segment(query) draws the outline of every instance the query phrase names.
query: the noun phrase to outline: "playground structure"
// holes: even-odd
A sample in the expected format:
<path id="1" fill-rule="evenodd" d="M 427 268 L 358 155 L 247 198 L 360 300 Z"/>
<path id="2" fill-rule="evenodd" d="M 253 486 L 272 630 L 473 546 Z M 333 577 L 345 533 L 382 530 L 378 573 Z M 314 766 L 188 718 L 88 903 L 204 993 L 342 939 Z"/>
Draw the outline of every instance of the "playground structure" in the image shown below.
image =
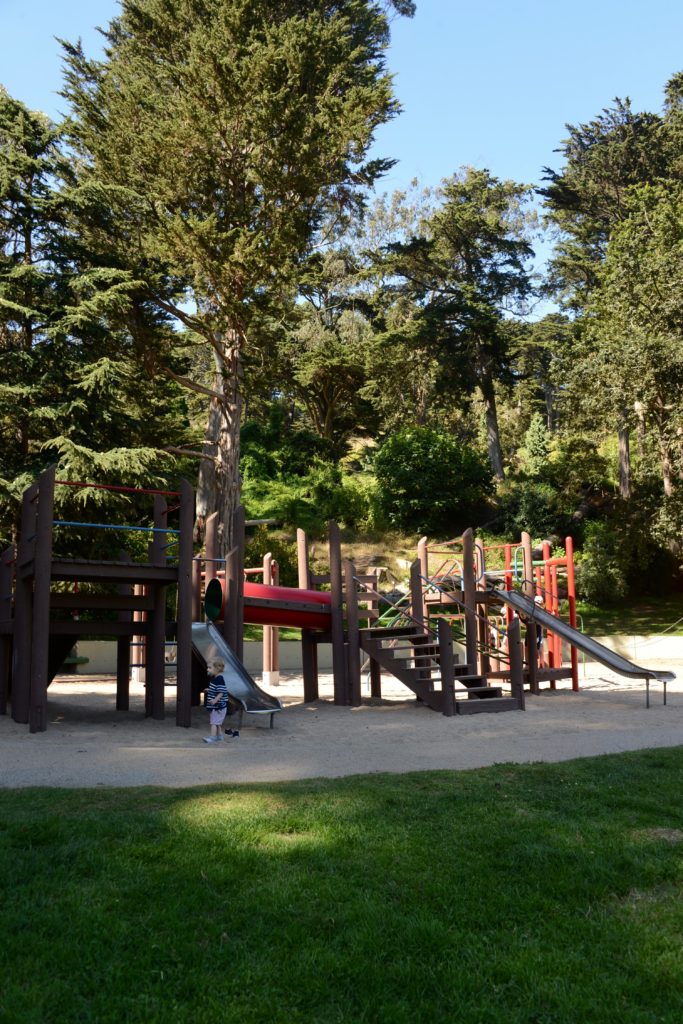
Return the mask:
<path id="1" fill-rule="evenodd" d="M 300 629 L 304 702 L 319 699 L 318 649 L 321 642 L 332 645 L 334 701 L 337 705 L 360 706 L 363 674 L 367 672 L 371 696 L 381 698 L 383 670 L 402 681 L 423 704 L 446 715 L 525 709 L 525 689 L 537 694 L 541 683 L 569 679 L 578 690 L 577 650 L 583 649 L 621 674 L 646 679 L 648 705 L 650 679 L 666 682 L 674 676 L 638 667 L 577 632 L 573 556 L 570 537 L 563 555 L 553 556 L 549 541 L 535 554 L 529 535 L 495 550 L 476 540 L 471 530 L 447 545 L 431 546 L 423 537 L 411 567 L 409 593 L 392 604 L 379 591 L 378 572 L 359 573 L 351 561 L 343 558 L 339 526 L 329 523 L 329 572 L 316 575 L 310 565 L 308 537 L 297 531 L 298 589 L 277 586 L 277 567 L 268 555 L 259 570 L 245 569 L 245 516 L 240 507 L 233 522 L 234 546 L 225 559 L 218 557 L 217 515 L 207 519 L 204 552 L 193 553 L 194 495 L 186 481 L 178 491 L 109 488 L 152 497 L 152 526 L 67 522 L 54 519 L 55 487 L 104 487 L 57 480 L 54 467 L 45 471 L 23 496 L 19 543 L 0 556 L 0 713 L 6 713 L 11 689 L 12 717 L 37 733 L 47 728 L 47 688 L 79 636 L 108 636 L 117 640 L 116 708 L 129 709 L 131 643 L 141 646 L 145 668 L 145 714 L 157 719 L 165 716 L 165 652 L 168 639 L 176 645 L 176 724 L 187 728 L 207 682 L 207 662 L 218 653 L 226 661 L 228 685 L 245 714 L 274 716 L 282 704 L 255 684 L 242 665 L 245 622 L 264 626 L 264 686 L 277 684 L 277 629 L 288 624 Z M 115 562 L 58 556 L 52 546 L 63 527 L 148 532 L 150 539 L 146 560 L 135 560 L 123 549 Z M 569 624 L 559 618 L 560 590 L 569 607 Z M 168 617 L 168 588 L 175 588 L 175 618 Z M 570 645 L 569 665 L 563 665 L 562 641 Z M 260 584 L 249 577 L 261 573 Z"/>

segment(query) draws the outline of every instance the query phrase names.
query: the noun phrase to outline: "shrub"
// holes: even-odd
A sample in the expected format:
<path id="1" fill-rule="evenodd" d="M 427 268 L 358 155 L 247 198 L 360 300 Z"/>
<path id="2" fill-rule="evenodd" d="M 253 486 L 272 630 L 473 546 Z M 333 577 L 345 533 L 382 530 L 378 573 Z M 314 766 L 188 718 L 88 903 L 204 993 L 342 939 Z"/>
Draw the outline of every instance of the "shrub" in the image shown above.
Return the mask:
<path id="1" fill-rule="evenodd" d="M 586 525 L 583 548 L 577 560 L 577 590 L 580 597 L 592 604 L 609 604 L 626 596 L 628 592 L 628 572 L 629 550 L 624 546 L 623 539 L 609 522 L 593 522 Z"/>
<path id="2" fill-rule="evenodd" d="M 374 463 L 380 507 L 391 526 L 404 530 L 436 534 L 454 533 L 476 514 L 476 509 L 486 501 L 493 488 L 492 477 L 486 461 L 480 453 L 464 445 L 451 435 L 424 427 L 412 427 L 400 431 L 388 438 L 376 453 Z"/>
<path id="3" fill-rule="evenodd" d="M 298 573 L 297 548 L 295 543 L 283 541 L 268 530 L 267 525 L 258 526 L 247 543 L 245 554 L 245 567 L 250 568 L 256 568 L 262 565 L 265 554 L 270 553 L 278 564 L 280 586 L 298 587 Z"/>
<path id="4" fill-rule="evenodd" d="M 501 491 L 498 501 L 499 513 L 495 520 L 497 530 L 504 535 L 518 537 L 522 531 L 527 531 L 533 536 L 546 536 L 553 533 L 563 534 L 567 519 L 558 508 L 558 495 L 556 489 L 549 483 L 531 480 L 522 480 L 507 484 Z"/>

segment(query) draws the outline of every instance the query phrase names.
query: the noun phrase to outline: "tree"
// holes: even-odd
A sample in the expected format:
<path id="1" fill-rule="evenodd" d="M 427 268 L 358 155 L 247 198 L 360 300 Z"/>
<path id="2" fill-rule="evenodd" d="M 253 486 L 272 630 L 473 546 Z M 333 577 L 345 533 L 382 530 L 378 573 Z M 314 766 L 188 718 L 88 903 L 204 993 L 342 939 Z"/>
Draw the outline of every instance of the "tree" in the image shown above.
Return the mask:
<path id="1" fill-rule="evenodd" d="M 348 440 L 354 433 L 365 433 L 372 423 L 372 410 L 361 396 L 365 380 L 365 355 L 371 336 L 370 324 L 356 306 L 354 291 L 357 275 L 351 253 L 343 247 L 336 247 L 315 255 L 308 261 L 300 287 L 301 301 L 296 308 L 293 325 L 280 349 L 289 372 L 287 389 L 302 406 L 308 421 L 317 435 L 332 443 L 339 456 L 343 455 Z"/>
<path id="2" fill-rule="evenodd" d="M 683 334 L 683 184 L 670 182 L 665 184 L 644 185 L 631 191 L 628 201 L 628 215 L 612 234 L 593 305 L 588 336 L 591 364 L 600 381 L 599 400 L 601 407 L 616 418 L 621 416 L 631 428 L 641 423 L 652 432 L 665 495 L 672 496 L 675 482 L 683 477 L 683 452 L 681 448 L 681 425 L 683 421 L 683 359 L 681 347 Z"/>
<path id="3" fill-rule="evenodd" d="M 612 230 L 627 214 L 628 190 L 634 185 L 654 180 L 666 173 L 667 157 L 661 118 L 654 114 L 633 112 L 629 99 L 615 98 L 613 107 L 604 109 L 593 121 L 579 125 L 567 125 L 568 136 L 559 149 L 566 163 L 560 172 L 545 167 L 545 177 L 549 184 L 539 192 L 545 199 L 550 218 L 561 232 L 551 264 L 551 286 L 574 310 L 581 310 L 597 283 L 596 275 L 606 252 Z"/>
<path id="4" fill-rule="evenodd" d="M 142 279 L 146 297 L 193 332 L 213 354 L 213 382 L 208 386 L 174 371 L 161 350 L 156 354 L 158 369 L 210 401 L 206 441 L 212 455 L 203 462 L 198 495 L 200 512 L 219 511 L 223 553 L 231 546 L 232 517 L 239 501 L 239 430 L 242 407 L 243 356 L 252 349 L 252 324 L 290 296 L 299 261 L 307 251 L 325 212 L 357 204 L 363 189 L 390 164 L 384 160 L 362 163 L 375 129 L 397 111 L 384 63 L 389 27 L 383 9 L 369 0 L 123 0 L 122 13 L 108 28 L 105 60 L 88 60 L 79 45 L 66 45 L 66 96 L 71 104 L 70 139 L 79 160 L 80 187 L 105 197 L 111 208 L 111 233 L 118 253 L 123 253 L 132 279 Z M 412 14 L 413 5 L 405 1 L 392 5 L 401 13 Z"/>
<path id="5" fill-rule="evenodd" d="M 464 528 L 468 520 L 489 498 L 492 485 L 491 476 L 484 457 L 448 434 L 425 427 L 411 427 L 395 432 L 383 443 L 375 456 L 374 468 L 378 483 L 380 504 L 390 523 L 400 529 L 451 535 Z"/>
<path id="6" fill-rule="evenodd" d="M 424 222 L 422 236 L 388 247 L 388 261 L 394 275 L 402 281 L 401 289 L 413 297 L 419 308 L 419 318 L 441 365 L 442 386 L 449 388 L 452 394 L 477 387 L 485 407 L 487 445 L 492 470 L 497 480 L 505 477 L 496 406 L 496 381 L 505 375 L 508 356 L 505 318 L 531 293 L 531 280 L 525 264 L 533 252 L 524 235 L 523 206 L 531 190 L 526 186 L 496 179 L 488 171 L 469 168 L 444 182 L 441 192 L 441 203 Z"/>
<path id="7" fill-rule="evenodd" d="M 65 373 L 63 345 L 54 333 L 66 300 L 67 286 L 63 256 L 64 219 L 53 183 L 60 167 L 57 127 L 44 115 L 31 112 L 0 87 L 0 349 L 2 356 L 0 383 L 0 418 L 3 443 L 4 497 L 8 499 L 15 478 L 34 469 L 41 444 L 51 436 L 63 404 Z"/>

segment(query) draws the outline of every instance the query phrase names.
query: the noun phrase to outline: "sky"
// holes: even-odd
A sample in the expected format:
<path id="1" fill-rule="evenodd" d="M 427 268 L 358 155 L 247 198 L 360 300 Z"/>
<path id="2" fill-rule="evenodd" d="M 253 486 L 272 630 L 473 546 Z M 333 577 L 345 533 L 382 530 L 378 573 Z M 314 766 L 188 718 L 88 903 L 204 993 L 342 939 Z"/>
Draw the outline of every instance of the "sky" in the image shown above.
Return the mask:
<path id="1" fill-rule="evenodd" d="M 418 0 L 415 19 L 394 19 L 388 60 L 403 113 L 378 130 L 372 155 L 392 157 L 398 161 L 378 191 L 406 188 L 414 177 L 424 186 L 434 186 L 466 164 L 488 169 L 495 177 L 531 184 L 541 183 L 543 167 L 561 168 L 561 156 L 556 151 L 565 135 L 565 125 L 589 121 L 616 97 L 630 97 L 635 110 L 661 111 L 664 86 L 672 74 L 683 69 L 683 4 L 676 0 L 573 0 L 569 5 L 548 0 Z M 0 81 L 16 99 L 57 119 L 66 106 L 57 94 L 61 81 L 60 49 L 55 36 L 74 41 L 81 37 L 87 54 L 96 55 L 102 42 L 95 26 L 104 26 L 119 10 L 118 0 L 0 0 Z"/>

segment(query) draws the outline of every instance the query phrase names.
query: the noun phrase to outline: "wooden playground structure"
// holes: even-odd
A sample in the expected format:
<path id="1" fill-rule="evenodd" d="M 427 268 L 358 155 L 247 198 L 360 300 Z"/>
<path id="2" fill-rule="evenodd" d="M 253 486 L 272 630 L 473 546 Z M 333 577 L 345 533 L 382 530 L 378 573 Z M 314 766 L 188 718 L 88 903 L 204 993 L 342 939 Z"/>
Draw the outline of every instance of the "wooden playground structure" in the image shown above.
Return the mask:
<path id="1" fill-rule="evenodd" d="M 115 637 L 117 645 L 116 709 L 128 711 L 130 678 L 137 644 L 144 657 L 145 715 L 164 718 L 166 643 L 173 640 L 176 650 L 176 724 L 187 728 L 206 683 L 206 666 L 192 646 L 192 624 L 207 619 L 214 621 L 233 652 L 242 661 L 245 622 L 264 627 L 264 681 L 277 686 L 277 630 L 286 625 L 300 628 L 304 702 L 318 700 L 318 651 L 320 643 L 332 644 L 334 704 L 360 706 L 364 676 L 373 699 L 382 696 L 382 672 L 388 672 L 405 684 L 423 704 L 446 715 L 524 709 L 525 688 L 536 694 L 541 683 L 569 679 L 578 690 L 576 649 L 572 648 L 569 666 L 563 665 L 562 641 L 549 630 L 542 637 L 533 615 L 517 614 L 504 598 L 516 588 L 558 616 L 561 590 L 569 603 L 570 623 L 576 623 L 573 556 L 570 538 L 561 557 L 554 557 L 547 541 L 535 554 L 528 534 L 497 552 L 476 540 L 471 530 L 450 544 L 433 546 L 421 539 L 410 573 L 409 593 L 392 605 L 380 592 L 377 572 L 360 573 L 343 555 L 339 526 L 329 523 L 329 572 L 320 575 L 311 570 L 308 537 L 297 531 L 298 588 L 279 587 L 276 565 L 268 555 L 259 569 L 245 568 L 245 518 L 240 508 L 234 521 L 235 546 L 224 560 L 217 555 L 217 516 L 208 519 L 203 552 L 193 551 L 194 494 L 185 481 L 177 492 L 116 488 L 151 497 L 151 526 L 65 522 L 54 518 L 55 487 L 103 487 L 57 480 L 54 467 L 45 471 L 23 495 L 19 541 L 0 556 L 0 713 L 6 713 L 11 699 L 12 717 L 38 733 L 48 728 L 47 688 L 79 636 Z M 68 558 L 55 553 L 61 527 L 148 532 L 147 559 L 134 561 L 123 548 L 117 561 Z"/>

